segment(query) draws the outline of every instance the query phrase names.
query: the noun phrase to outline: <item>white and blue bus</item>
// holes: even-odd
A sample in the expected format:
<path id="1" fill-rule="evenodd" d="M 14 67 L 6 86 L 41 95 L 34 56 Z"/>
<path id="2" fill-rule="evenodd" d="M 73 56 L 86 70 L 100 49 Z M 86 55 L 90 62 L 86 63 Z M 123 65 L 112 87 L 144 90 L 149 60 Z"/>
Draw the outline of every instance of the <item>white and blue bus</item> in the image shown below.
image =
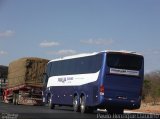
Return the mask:
<path id="1" fill-rule="evenodd" d="M 107 109 L 109 113 L 123 113 L 124 109 L 136 109 L 140 107 L 141 101 L 142 89 L 144 73 L 144 61 L 143 56 L 134 52 L 114 51 L 104 51 L 96 53 L 88 54 L 84 54 L 66 57 L 61 59 L 51 60 L 48 64 L 46 70 L 44 81 L 43 102 L 48 105 L 52 109 L 57 105 L 63 106 L 64 105 L 73 106 L 74 111 L 78 112 L 79 111 L 82 113 L 95 110 L 95 109 L 100 108 Z"/>

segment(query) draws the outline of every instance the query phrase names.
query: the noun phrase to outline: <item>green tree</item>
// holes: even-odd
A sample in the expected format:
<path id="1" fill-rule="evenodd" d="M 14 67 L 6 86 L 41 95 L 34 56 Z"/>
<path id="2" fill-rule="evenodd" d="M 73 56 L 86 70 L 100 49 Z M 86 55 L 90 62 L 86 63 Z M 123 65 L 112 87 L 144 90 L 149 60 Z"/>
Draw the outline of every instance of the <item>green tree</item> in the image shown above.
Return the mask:
<path id="1" fill-rule="evenodd" d="M 152 72 L 150 73 L 145 75 L 144 80 L 145 78 L 143 85 L 142 99 L 146 102 L 152 102 L 154 105 L 157 104 L 158 100 L 159 102 L 160 96 L 160 72 Z"/>
<path id="2" fill-rule="evenodd" d="M 151 84 L 152 88 L 151 86 L 151 92 L 150 92 L 153 99 L 153 105 L 156 105 L 158 101 L 158 100 L 160 97 L 160 79 L 156 79 L 155 75 L 152 80 Z"/>
<path id="3" fill-rule="evenodd" d="M 151 81 L 149 80 L 144 80 L 143 87 L 142 95 L 142 99 L 145 100 L 145 96 L 146 97 L 150 95 L 151 87 Z"/>

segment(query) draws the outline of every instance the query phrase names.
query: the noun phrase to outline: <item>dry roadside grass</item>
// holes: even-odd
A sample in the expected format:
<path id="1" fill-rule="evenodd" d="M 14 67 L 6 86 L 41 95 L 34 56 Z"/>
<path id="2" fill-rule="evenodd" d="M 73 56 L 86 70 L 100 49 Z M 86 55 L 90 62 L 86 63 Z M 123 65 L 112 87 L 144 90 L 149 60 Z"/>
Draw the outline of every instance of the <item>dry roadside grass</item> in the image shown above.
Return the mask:
<path id="1" fill-rule="evenodd" d="M 133 111 L 139 112 L 152 113 L 159 113 L 160 115 L 160 102 L 155 105 L 152 104 L 154 103 L 146 103 L 142 102 L 141 105 L 140 109 L 134 110 Z"/>

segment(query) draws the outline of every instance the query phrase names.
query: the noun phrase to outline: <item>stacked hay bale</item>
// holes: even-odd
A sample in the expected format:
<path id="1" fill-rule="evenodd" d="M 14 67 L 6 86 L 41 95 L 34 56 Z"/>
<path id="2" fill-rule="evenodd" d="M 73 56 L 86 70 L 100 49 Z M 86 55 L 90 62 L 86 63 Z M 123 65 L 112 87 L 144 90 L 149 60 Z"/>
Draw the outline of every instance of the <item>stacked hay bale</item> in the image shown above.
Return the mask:
<path id="1" fill-rule="evenodd" d="M 24 58 L 22 58 L 12 62 L 9 64 L 8 75 L 8 86 L 9 88 L 22 85 L 25 85 L 38 87 L 42 87 L 43 83 L 43 74 L 45 71 L 46 64 L 47 64 L 49 60 L 40 58 L 28 57 Z"/>

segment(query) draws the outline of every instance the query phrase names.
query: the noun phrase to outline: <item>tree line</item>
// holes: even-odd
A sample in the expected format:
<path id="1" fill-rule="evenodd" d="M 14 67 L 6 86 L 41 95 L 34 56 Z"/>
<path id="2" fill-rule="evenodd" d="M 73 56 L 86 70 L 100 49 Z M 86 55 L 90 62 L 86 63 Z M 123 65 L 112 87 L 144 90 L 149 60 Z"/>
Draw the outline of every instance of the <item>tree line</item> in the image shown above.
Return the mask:
<path id="1" fill-rule="evenodd" d="M 158 104 L 160 101 L 160 71 L 156 71 L 154 72 L 150 72 L 152 73 L 145 74 L 144 78 L 143 89 L 142 96 L 142 100 L 146 103 L 152 103 L 154 105 Z"/>

